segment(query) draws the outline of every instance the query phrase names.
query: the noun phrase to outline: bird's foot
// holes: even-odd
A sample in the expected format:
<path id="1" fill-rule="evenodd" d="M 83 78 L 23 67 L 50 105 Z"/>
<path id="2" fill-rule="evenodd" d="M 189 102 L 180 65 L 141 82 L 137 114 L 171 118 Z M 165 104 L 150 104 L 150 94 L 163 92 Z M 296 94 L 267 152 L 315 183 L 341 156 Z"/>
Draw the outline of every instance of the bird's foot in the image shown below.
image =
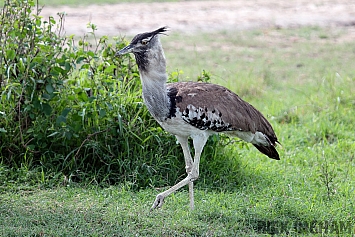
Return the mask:
<path id="1" fill-rule="evenodd" d="M 165 198 L 163 195 L 159 194 L 156 196 L 156 198 L 150 210 L 152 211 L 152 210 L 157 208 L 161 208 L 164 202 L 164 198 Z"/>

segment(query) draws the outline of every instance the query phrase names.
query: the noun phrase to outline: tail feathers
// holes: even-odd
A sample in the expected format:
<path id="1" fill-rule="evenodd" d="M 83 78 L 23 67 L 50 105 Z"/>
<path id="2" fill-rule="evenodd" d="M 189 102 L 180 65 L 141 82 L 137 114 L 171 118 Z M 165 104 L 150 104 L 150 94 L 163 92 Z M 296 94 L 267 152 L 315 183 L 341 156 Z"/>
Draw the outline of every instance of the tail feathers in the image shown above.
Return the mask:
<path id="1" fill-rule="evenodd" d="M 279 155 L 277 151 L 274 146 L 270 144 L 269 146 L 265 146 L 261 144 L 253 144 L 260 152 L 266 155 L 270 158 L 277 160 L 280 160 Z"/>

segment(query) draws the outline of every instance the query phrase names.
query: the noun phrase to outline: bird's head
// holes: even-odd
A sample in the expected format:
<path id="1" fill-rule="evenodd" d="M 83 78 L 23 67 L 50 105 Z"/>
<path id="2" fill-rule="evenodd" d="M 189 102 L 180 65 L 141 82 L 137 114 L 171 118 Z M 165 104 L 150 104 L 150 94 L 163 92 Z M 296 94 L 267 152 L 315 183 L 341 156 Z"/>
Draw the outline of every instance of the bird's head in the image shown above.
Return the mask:
<path id="1" fill-rule="evenodd" d="M 128 53 L 132 53 L 136 55 L 143 54 L 149 50 L 150 49 L 154 48 L 159 41 L 156 36 L 165 32 L 168 30 L 167 27 L 163 27 L 151 32 L 142 33 L 135 36 L 132 40 L 129 45 L 120 50 L 116 53 L 116 56 L 121 56 Z"/>

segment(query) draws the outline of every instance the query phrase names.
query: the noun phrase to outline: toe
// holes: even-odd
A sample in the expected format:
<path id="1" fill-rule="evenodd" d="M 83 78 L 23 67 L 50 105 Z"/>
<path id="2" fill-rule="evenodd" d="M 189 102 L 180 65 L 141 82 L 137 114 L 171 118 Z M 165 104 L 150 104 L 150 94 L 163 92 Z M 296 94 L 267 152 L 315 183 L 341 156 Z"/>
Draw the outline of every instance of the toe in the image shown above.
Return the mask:
<path id="1" fill-rule="evenodd" d="M 161 208 L 164 202 L 164 196 L 160 195 L 161 194 L 158 194 L 151 208 L 151 210 L 158 208 Z"/>

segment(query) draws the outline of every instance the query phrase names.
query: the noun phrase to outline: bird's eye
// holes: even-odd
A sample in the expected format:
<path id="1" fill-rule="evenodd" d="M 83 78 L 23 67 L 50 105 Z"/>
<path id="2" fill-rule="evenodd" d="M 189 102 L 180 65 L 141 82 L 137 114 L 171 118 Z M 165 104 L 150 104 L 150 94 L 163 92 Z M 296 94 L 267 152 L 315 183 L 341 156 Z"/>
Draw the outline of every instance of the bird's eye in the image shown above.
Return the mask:
<path id="1" fill-rule="evenodd" d="M 146 45 L 150 42 L 149 41 L 145 39 L 146 40 L 142 40 L 141 43 L 142 45 Z"/>

